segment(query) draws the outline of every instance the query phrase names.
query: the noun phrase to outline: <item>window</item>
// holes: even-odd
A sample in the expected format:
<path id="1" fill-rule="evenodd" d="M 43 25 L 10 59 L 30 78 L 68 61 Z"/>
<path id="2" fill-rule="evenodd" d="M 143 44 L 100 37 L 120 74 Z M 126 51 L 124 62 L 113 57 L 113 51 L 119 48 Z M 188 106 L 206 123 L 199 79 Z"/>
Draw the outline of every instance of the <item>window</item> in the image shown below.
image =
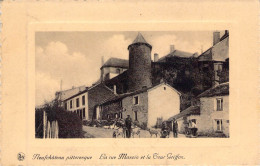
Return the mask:
<path id="1" fill-rule="evenodd" d="M 67 110 L 67 102 L 65 102 L 65 110 Z"/>
<path id="2" fill-rule="evenodd" d="M 216 126 L 216 131 L 223 131 L 222 122 L 222 120 L 221 119 L 217 119 L 215 120 Z"/>
<path id="3" fill-rule="evenodd" d="M 70 108 L 72 108 L 72 100 L 70 100 Z"/>
<path id="4" fill-rule="evenodd" d="M 218 64 L 218 70 L 221 71 L 222 71 L 222 64 Z"/>
<path id="5" fill-rule="evenodd" d="M 81 120 L 82 118 L 82 110 L 79 110 L 80 116 Z"/>
<path id="6" fill-rule="evenodd" d="M 122 116 L 122 112 L 119 113 L 120 118 L 124 118 Z"/>
<path id="7" fill-rule="evenodd" d="M 215 99 L 217 100 L 217 111 L 223 111 L 223 100 L 224 99 L 220 98 Z"/>
<path id="8" fill-rule="evenodd" d="M 137 111 L 133 112 L 135 113 L 135 121 L 139 120 L 137 118 Z"/>
<path id="9" fill-rule="evenodd" d="M 83 108 L 83 118 L 87 117 L 85 115 L 85 108 Z"/>
<path id="10" fill-rule="evenodd" d="M 84 107 L 85 103 L 85 95 L 83 95 L 82 98 L 82 104 Z"/>
<path id="11" fill-rule="evenodd" d="M 139 98 L 140 97 L 136 96 L 134 98 L 134 105 L 138 105 L 139 103 Z"/>
<path id="12" fill-rule="evenodd" d="M 115 114 L 115 118 L 118 118 L 118 114 L 116 112 Z"/>
<path id="13" fill-rule="evenodd" d="M 76 107 L 79 107 L 79 98 L 77 98 L 76 101 Z"/>

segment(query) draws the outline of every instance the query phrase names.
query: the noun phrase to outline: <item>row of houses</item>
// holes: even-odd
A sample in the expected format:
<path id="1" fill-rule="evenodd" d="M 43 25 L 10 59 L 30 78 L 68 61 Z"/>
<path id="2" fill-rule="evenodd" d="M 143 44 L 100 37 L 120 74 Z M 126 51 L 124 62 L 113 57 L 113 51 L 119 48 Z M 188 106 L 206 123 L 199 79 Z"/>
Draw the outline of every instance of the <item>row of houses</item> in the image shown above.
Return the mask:
<path id="1" fill-rule="evenodd" d="M 56 98 L 60 99 L 62 104 L 67 111 L 72 111 L 78 114 L 82 120 L 109 120 L 121 118 L 125 119 L 128 114 L 133 120 L 148 127 L 153 127 L 164 121 L 170 121 L 174 118 L 178 120 L 179 124 L 179 131 L 184 132 L 186 124 L 191 121 L 195 122 L 198 128 L 198 132 L 204 134 L 219 132 L 223 133 L 229 137 L 229 115 L 228 98 L 229 94 L 228 69 L 229 58 L 228 53 L 228 44 L 229 35 L 227 30 L 224 35 L 220 38 L 219 32 L 213 32 L 213 46 L 204 52 L 199 56 L 195 53 L 189 53 L 177 50 L 171 46 L 170 54 L 159 59 L 158 53 L 154 55 L 154 63 L 151 59 L 151 52 L 152 46 L 145 40 L 143 36 L 139 33 L 133 43 L 128 46 L 129 54 L 129 61 L 116 58 L 110 58 L 105 64 L 102 58 L 101 74 L 100 79 L 90 87 L 80 87 L 69 90 L 56 93 Z M 201 93 L 193 98 L 190 106 L 182 110 L 181 105 L 183 99 L 184 93 L 182 89 L 184 83 L 177 80 L 183 80 L 183 77 L 177 77 L 182 69 L 189 69 L 183 73 L 189 76 L 191 72 L 198 70 L 198 73 L 211 71 L 210 79 L 212 83 L 205 86 L 202 83 Z M 154 74 L 154 71 L 165 72 L 165 66 L 176 71 L 176 76 L 172 76 L 178 84 L 170 84 L 159 76 Z M 197 82 L 205 82 L 203 78 Z M 224 74 L 224 80 L 222 71 L 227 71 Z M 193 68 L 188 68 L 193 65 Z M 177 85 L 180 85 L 180 89 Z"/>

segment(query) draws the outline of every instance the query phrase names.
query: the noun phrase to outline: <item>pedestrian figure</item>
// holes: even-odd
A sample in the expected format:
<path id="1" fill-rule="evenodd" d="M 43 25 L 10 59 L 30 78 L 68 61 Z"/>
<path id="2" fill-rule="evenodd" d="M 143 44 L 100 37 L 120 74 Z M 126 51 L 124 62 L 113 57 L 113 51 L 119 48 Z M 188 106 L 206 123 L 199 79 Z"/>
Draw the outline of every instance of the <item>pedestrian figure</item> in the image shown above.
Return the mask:
<path id="1" fill-rule="evenodd" d="M 169 139 L 170 129 L 167 124 L 167 122 L 163 122 L 162 124 L 161 133 L 161 138 L 166 138 L 168 136 Z"/>
<path id="2" fill-rule="evenodd" d="M 192 134 L 195 138 L 197 131 L 196 123 L 193 121 L 191 121 L 191 128 Z"/>
<path id="3" fill-rule="evenodd" d="M 130 116 L 131 115 L 127 115 L 127 118 L 125 120 L 126 134 L 126 137 L 129 138 L 131 137 L 131 130 L 132 120 Z"/>
<path id="4" fill-rule="evenodd" d="M 174 117 L 172 123 L 173 137 L 176 138 L 178 137 L 178 124 L 175 118 Z"/>

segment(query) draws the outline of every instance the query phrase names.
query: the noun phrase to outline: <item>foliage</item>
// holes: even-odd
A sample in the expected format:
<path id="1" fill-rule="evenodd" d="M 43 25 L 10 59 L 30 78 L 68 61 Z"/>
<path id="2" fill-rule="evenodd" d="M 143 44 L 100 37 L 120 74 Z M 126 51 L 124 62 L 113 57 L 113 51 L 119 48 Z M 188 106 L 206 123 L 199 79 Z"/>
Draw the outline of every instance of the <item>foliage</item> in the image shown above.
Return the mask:
<path id="1" fill-rule="evenodd" d="M 35 114 L 35 137 L 38 138 L 43 138 L 43 111 L 39 109 L 36 109 Z"/>
<path id="2" fill-rule="evenodd" d="M 36 137 L 38 137 L 42 138 L 43 136 L 43 127 L 39 127 L 41 126 L 39 125 L 43 124 L 43 112 L 45 109 L 47 116 L 47 120 L 51 122 L 56 120 L 58 121 L 59 131 L 59 138 L 79 138 L 83 137 L 82 126 L 82 122 L 78 115 L 75 113 L 67 111 L 64 110 L 63 107 L 60 107 L 58 102 L 54 101 L 53 103 L 49 104 L 45 104 L 43 108 L 39 109 L 36 109 L 35 116 L 35 121 Z M 37 129 L 41 128 L 41 130 Z"/>

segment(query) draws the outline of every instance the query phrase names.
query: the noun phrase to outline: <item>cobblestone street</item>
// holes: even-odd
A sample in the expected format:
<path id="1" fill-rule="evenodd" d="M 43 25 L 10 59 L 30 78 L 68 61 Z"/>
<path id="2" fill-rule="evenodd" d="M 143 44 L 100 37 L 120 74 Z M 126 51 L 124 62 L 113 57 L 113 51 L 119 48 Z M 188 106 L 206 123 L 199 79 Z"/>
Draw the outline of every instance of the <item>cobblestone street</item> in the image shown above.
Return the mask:
<path id="1" fill-rule="evenodd" d="M 83 131 L 85 132 L 84 135 L 85 138 L 112 138 L 113 133 L 114 129 L 107 129 L 96 127 L 84 126 L 83 124 Z M 151 138 L 150 136 L 151 136 L 149 132 L 150 131 L 145 130 L 141 130 L 140 134 L 140 138 Z M 188 138 L 183 134 L 178 134 L 178 138 Z M 170 136 L 170 138 L 173 138 L 173 134 L 171 131 Z M 135 138 L 139 138 L 139 136 L 137 135 L 135 135 Z M 157 138 L 156 137 L 154 134 L 152 138 Z M 122 138 L 122 136 L 117 137 L 120 138 Z M 158 137 L 160 137 L 159 135 Z"/>

